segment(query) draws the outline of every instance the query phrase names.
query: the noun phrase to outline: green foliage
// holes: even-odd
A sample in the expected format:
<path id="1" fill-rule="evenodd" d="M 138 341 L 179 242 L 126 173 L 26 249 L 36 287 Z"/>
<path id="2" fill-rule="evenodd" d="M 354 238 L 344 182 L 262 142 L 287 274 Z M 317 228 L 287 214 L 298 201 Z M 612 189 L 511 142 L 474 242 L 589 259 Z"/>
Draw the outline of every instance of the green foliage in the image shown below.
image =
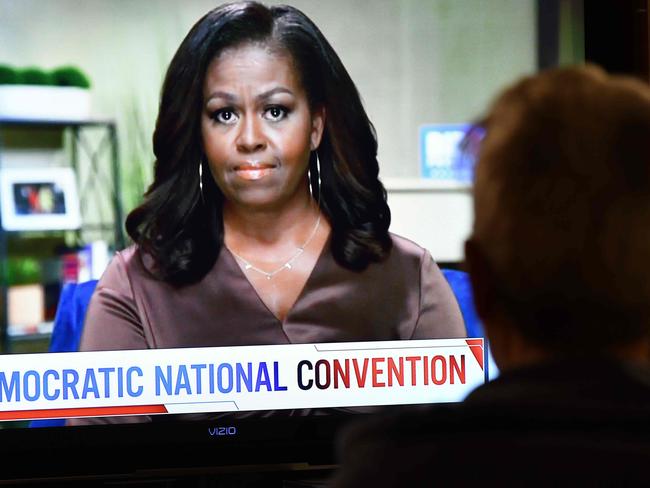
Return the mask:
<path id="1" fill-rule="evenodd" d="M 153 158 L 152 144 L 150 135 L 153 130 L 155 115 L 151 116 L 138 102 L 135 96 L 130 102 L 124 105 L 128 108 L 120 125 L 123 129 L 122 147 L 126 155 L 122 160 L 122 197 L 125 209 L 129 211 L 142 203 L 143 195 L 152 180 Z"/>
<path id="2" fill-rule="evenodd" d="M 18 79 L 20 84 L 31 85 L 53 85 L 53 79 L 50 73 L 46 72 L 40 68 L 34 67 L 29 67 L 18 71 Z"/>
<path id="3" fill-rule="evenodd" d="M 8 65 L 0 65 L 0 85 L 17 84 L 17 74 L 16 70 L 12 67 Z"/>
<path id="4" fill-rule="evenodd" d="M 7 260 L 8 267 L 7 272 L 8 281 L 10 285 L 17 285 L 37 283 L 41 281 L 42 275 L 42 271 L 38 260 L 33 258 L 19 257 L 15 258 L 11 258 Z"/>
<path id="5" fill-rule="evenodd" d="M 63 66 L 53 70 L 51 74 L 55 84 L 59 86 L 66 86 L 84 88 L 90 88 L 91 84 L 89 79 L 79 68 L 72 66 Z"/>
<path id="6" fill-rule="evenodd" d="M 22 69 L 18 69 L 8 65 L 0 64 L 0 85 L 9 85 L 13 84 L 30 85 L 38 85 L 61 86 L 85 88 L 90 88 L 91 84 L 89 79 L 85 73 L 78 68 L 73 66 L 63 66 L 56 68 L 49 72 L 37 67 L 29 67 Z"/>

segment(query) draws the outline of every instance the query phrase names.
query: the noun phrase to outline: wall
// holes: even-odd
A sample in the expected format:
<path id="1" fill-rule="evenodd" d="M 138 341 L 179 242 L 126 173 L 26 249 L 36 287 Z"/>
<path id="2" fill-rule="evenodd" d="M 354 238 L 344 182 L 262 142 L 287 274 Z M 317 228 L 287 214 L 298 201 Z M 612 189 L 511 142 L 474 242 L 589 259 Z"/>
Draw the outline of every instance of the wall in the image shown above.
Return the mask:
<path id="1" fill-rule="evenodd" d="M 418 128 L 423 123 L 465 122 L 477 118 L 496 91 L 516 78 L 535 70 L 535 0 L 327 0 L 297 0 L 292 3 L 312 18 L 334 46 L 356 82 L 378 134 L 382 177 L 417 177 L 419 169 Z M 116 119 L 118 124 L 126 209 L 132 207 L 149 178 L 152 158 L 150 143 L 162 77 L 174 51 L 193 23 L 217 3 L 200 0 L 0 0 L 0 62 L 20 66 L 36 65 L 47 68 L 72 62 L 88 72 L 93 82 L 94 109 L 97 115 Z"/>

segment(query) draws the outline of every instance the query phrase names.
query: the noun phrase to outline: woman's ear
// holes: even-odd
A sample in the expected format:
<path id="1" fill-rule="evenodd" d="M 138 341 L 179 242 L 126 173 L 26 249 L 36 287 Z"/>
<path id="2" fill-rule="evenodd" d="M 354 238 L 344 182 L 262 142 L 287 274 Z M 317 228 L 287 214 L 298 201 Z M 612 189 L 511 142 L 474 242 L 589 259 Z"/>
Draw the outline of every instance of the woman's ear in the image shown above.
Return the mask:
<path id="1" fill-rule="evenodd" d="M 312 151 L 317 149 L 320 144 L 322 137 L 326 120 L 326 112 L 325 108 L 321 106 L 317 108 L 312 111 L 312 129 L 310 137 L 310 148 Z"/>

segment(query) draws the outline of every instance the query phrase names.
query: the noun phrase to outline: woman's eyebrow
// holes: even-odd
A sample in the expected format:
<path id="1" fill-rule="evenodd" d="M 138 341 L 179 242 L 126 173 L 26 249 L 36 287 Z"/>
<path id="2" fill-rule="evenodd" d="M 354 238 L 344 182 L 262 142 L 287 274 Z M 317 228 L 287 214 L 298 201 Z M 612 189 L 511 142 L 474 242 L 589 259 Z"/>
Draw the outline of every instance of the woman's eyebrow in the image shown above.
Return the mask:
<path id="1" fill-rule="evenodd" d="M 272 96 L 281 93 L 285 93 L 293 96 L 294 94 L 291 90 L 285 87 L 275 87 L 271 89 L 261 93 L 256 96 L 255 99 L 258 102 L 262 100 L 266 100 Z M 222 99 L 228 103 L 235 103 L 239 98 L 234 94 L 222 91 L 215 91 L 210 94 L 206 100 L 206 103 L 214 99 Z"/>
<path id="2" fill-rule="evenodd" d="M 221 91 L 216 91 L 212 93 L 211 93 L 206 100 L 206 103 L 214 99 L 222 99 L 226 101 L 228 103 L 232 103 L 236 101 L 237 97 L 233 94 L 227 92 Z"/>
<path id="3" fill-rule="evenodd" d="M 276 87 L 259 94 L 254 98 L 258 101 L 267 99 L 276 94 L 281 93 L 285 93 L 293 96 L 294 94 L 291 90 L 285 87 Z"/>

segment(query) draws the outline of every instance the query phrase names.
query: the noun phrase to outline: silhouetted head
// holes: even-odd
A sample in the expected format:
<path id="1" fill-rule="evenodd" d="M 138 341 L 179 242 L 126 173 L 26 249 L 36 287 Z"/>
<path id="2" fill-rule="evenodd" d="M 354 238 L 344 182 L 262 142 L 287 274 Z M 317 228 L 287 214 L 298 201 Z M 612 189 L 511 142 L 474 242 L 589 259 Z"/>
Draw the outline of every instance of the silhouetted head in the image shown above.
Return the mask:
<path id="1" fill-rule="evenodd" d="M 552 353 L 587 354 L 625 347 L 647 337 L 650 326 L 650 134 L 650 87 L 635 79 L 608 75 L 597 67 L 555 69 L 523 79 L 503 92 L 493 103 L 483 124 L 487 132 L 480 148 L 476 172 L 473 234 L 465 249 L 476 290 L 477 307 L 488 329 L 491 321 L 507 320 L 527 342 Z"/>

